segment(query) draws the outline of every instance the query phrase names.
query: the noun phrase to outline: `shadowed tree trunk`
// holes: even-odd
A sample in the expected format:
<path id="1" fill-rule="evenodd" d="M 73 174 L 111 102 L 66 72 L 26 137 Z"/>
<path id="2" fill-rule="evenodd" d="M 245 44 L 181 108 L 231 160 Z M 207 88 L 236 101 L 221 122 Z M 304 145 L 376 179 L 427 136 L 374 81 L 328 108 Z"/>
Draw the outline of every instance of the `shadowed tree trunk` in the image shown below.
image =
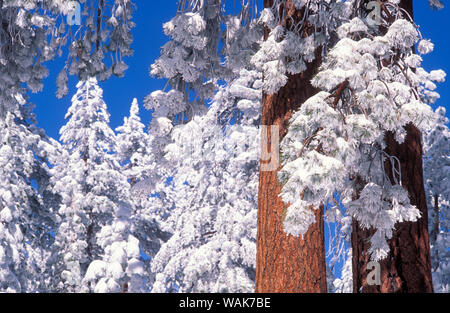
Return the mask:
<path id="1" fill-rule="evenodd" d="M 323 222 L 323 207 L 315 210 L 316 222 L 310 228 L 303 238 L 285 234 L 283 227 L 283 213 L 287 207 L 279 196 L 282 189 L 277 177 L 278 170 L 268 171 L 260 170 L 258 202 L 257 247 L 256 282 L 256 292 L 327 292 Z M 271 95 L 264 94 L 262 102 L 262 125 L 278 125 L 280 142 L 285 135 L 287 123 L 293 112 L 298 109 L 301 104 L 318 91 L 310 85 L 310 80 L 317 69 L 320 61 L 320 51 L 317 51 L 316 60 L 309 64 L 307 70 L 300 74 L 288 76 L 288 82 L 278 93 Z M 302 10 L 295 9 L 291 0 L 286 0 L 287 16 L 291 16 L 296 21 L 300 21 L 302 14 Z M 270 8 L 273 2 L 272 0 L 264 0 L 264 8 Z M 271 135 L 267 135 L 267 147 L 271 146 Z M 267 28 L 265 38 L 269 37 Z"/>
<path id="2" fill-rule="evenodd" d="M 416 206 L 421 212 L 421 218 L 416 222 L 409 222 L 397 223 L 391 240 L 389 240 L 390 252 L 388 256 L 380 262 L 381 285 L 368 285 L 367 276 L 374 268 L 368 269 L 369 256 L 367 252 L 369 247 L 369 239 L 374 233 L 373 229 L 367 230 L 362 229 L 356 221 L 353 222 L 352 244 L 353 252 L 353 291 L 367 293 L 406 293 L 433 292 L 430 257 L 430 250 L 428 230 L 428 217 L 426 199 L 423 180 L 421 133 L 414 125 L 410 124 L 405 127 L 407 134 L 404 144 L 400 144 L 396 142 L 392 133 L 388 132 L 385 137 L 387 146 L 385 150 L 389 155 L 397 157 L 401 164 L 402 186 L 407 189 L 412 204 Z M 412 0 L 402 0 L 400 6 L 413 16 Z M 390 164 L 385 164 L 385 170 L 392 182 L 393 180 Z"/>

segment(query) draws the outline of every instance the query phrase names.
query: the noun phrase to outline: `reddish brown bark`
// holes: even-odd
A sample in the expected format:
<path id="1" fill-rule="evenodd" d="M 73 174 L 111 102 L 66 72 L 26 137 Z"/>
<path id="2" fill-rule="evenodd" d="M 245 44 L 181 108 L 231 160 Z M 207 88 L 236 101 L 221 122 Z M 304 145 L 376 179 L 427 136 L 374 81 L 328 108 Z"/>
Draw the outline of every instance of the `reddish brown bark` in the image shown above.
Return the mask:
<path id="1" fill-rule="evenodd" d="M 389 240 L 390 252 L 386 259 L 381 261 L 381 286 L 373 285 L 368 285 L 366 280 L 369 272 L 366 268 L 370 258 L 367 253 L 369 246 L 368 240 L 373 234 L 373 230 L 365 230 L 359 227 L 358 223 L 354 220 L 352 237 L 353 257 L 353 276 L 354 292 L 383 293 L 390 293 L 397 292 L 406 293 L 433 292 L 431 273 L 430 252 L 428 229 L 428 215 L 423 180 L 421 136 L 419 130 L 411 124 L 406 126 L 407 134 L 405 142 L 401 145 L 396 142 L 391 132 L 386 135 L 387 153 L 397 157 L 401 162 L 402 184 L 408 191 L 412 204 L 417 206 L 421 213 L 421 218 L 416 222 L 409 222 L 397 223 L 392 239 Z M 386 170 L 391 180 L 393 179 L 390 165 L 386 165 Z"/>
<path id="2" fill-rule="evenodd" d="M 437 235 L 439 234 L 439 227 L 440 223 L 439 210 L 440 212 L 439 205 L 439 197 L 438 195 L 434 195 L 434 209 L 433 207 L 434 213 L 433 228 L 431 233 L 432 233 L 431 237 L 432 243 L 435 243 L 437 239 Z"/>
<path id="3" fill-rule="evenodd" d="M 380 262 L 381 278 L 381 286 L 369 285 L 367 281 L 369 256 L 367 252 L 369 245 L 368 241 L 373 234 L 373 230 L 363 230 L 355 220 L 353 224 L 352 242 L 353 254 L 353 286 L 354 292 L 374 293 L 406 293 L 433 292 L 431 269 L 428 227 L 428 214 L 423 179 L 421 134 L 419 130 L 411 124 L 405 127 L 407 134 L 404 144 L 398 144 L 391 133 L 387 133 L 385 139 L 387 146 L 385 150 L 389 155 L 397 157 L 401 163 L 402 185 L 408 192 L 412 204 L 417 206 L 421 213 L 421 218 L 416 222 L 409 222 L 397 223 L 392 238 L 389 242 L 390 252 L 386 259 Z M 399 5 L 413 17 L 413 7 L 412 0 L 402 0 Z M 393 180 L 390 164 L 385 164 L 386 172 L 391 180 Z"/>
<path id="4" fill-rule="evenodd" d="M 327 292 L 326 279 L 325 254 L 323 224 L 323 208 L 315 209 L 316 221 L 310 228 L 303 238 L 288 236 L 283 230 L 283 213 L 287 206 L 279 197 L 281 186 L 277 178 L 277 171 L 260 171 L 258 206 L 256 284 L 256 292 Z M 292 113 L 306 100 L 317 92 L 310 84 L 310 80 L 317 69 L 320 61 L 320 54 L 318 51 L 316 60 L 308 65 L 308 69 L 301 74 L 290 76 L 286 85 L 273 95 L 263 95 L 262 108 L 262 125 L 278 125 L 280 140 L 285 136 L 287 123 Z M 288 14 L 298 21 L 302 17 L 302 12 L 293 8 L 292 2 L 288 0 L 286 3 Z M 272 6 L 272 1 L 265 0 L 264 4 L 266 8 Z M 270 135 L 268 139 L 267 147 L 270 147 Z"/>

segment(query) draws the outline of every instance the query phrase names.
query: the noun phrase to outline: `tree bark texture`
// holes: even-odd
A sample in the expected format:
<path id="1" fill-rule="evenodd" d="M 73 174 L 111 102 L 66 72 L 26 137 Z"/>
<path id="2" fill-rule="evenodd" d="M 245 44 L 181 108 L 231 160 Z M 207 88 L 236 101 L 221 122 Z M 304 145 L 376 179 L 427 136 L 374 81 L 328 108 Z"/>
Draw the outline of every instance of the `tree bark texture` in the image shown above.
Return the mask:
<path id="1" fill-rule="evenodd" d="M 391 155 L 396 156 L 401 162 L 402 186 L 407 189 L 412 204 L 417 206 L 421 213 L 421 218 L 416 222 L 407 222 L 397 223 L 391 240 L 389 240 L 390 252 L 386 258 L 380 262 L 381 276 L 381 285 L 369 285 L 367 281 L 369 256 L 367 252 L 369 247 L 368 241 L 375 231 L 362 229 L 356 221 L 353 222 L 352 244 L 353 250 L 353 276 L 354 292 L 373 293 L 408 293 L 433 292 L 431 273 L 430 252 L 428 229 L 428 215 L 423 180 L 421 134 L 417 128 L 410 124 L 406 126 L 407 134 L 405 142 L 401 145 L 396 142 L 392 133 L 386 134 L 387 147 L 386 152 Z M 390 164 L 386 164 L 386 171 L 390 179 L 393 180 Z"/>
<path id="2" fill-rule="evenodd" d="M 421 212 L 421 218 L 416 222 L 404 222 L 396 224 L 392 239 L 388 241 L 390 249 L 389 255 L 380 262 L 381 285 L 369 285 L 367 280 L 369 256 L 367 252 L 369 247 L 369 238 L 375 233 L 373 229 L 362 229 L 357 221 L 353 221 L 352 245 L 353 251 L 353 288 L 355 293 L 361 292 L 366 293 L 408 293 L 433 292 L 430 256 L 430 249 L 428 227 L 428 215 L 423 178 L 422 155 L 421 133 L 413 124 L 405 125 L 407 135 L 404 143 L 400 144 L 395 140 L 394 135 L 389 131 L 384 138 L 387 145 L 385 152 L 399 159 L 401 166 L 402 185 L 408 192 L 412 204 L 416 206 Z M 413 17 L 413 7 L 412 0 L 401 0 L 400 7 L 404 9 Z M 392 182 L 393 180 L 390 164 L 386 163 L 385 170 Z"/>
<path id="3" fill-rule="evenodd" d="M 281 186 L 277 178 L 278 169 L 273 171 L 264 171 L 260 169 L 258 204 L 257 246 L 256 283 L 256 292 L 281 292 L 290 293 L 319 292 L 327 292 L 324 238 L 323 207 L 315 209 L 316 221 L 310 228 L 303 238 L 285 234 L 283 227 L 283 216 L 287 206 L 279 196 L 281 190 Z M 320 64 L 320 51 L 316 51 L 316 58 L 303 73 L 288 76 L 288 83 L 275 94 L 271 95 L 263 94 L 262 107 L 262 125 L 278 125 L 280 142 L 286 133 L 288 121 L 294 111 L 298 109 L 302 103 L 318 91 L 310 85 L 310 81 Z M 291 16 L 298 22 L 302 16 L 302 11 L 294 8 L 291 0 L 286 0 L 286 6 L 287 16 Z M 271 8 L 273 0 L 264 0 L 264 8 Z M 271 146 L 271 135 L 267 135 L 267 147 Z M 265 37 L 267 40 L 268 32 L 266 29 Z"/>

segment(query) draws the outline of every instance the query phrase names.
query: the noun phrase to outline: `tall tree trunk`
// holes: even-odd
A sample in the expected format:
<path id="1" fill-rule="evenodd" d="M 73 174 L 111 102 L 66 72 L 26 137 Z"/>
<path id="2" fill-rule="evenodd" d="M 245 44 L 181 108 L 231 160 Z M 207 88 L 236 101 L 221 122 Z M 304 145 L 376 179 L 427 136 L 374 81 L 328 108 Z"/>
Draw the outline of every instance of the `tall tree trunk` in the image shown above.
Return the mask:
<path id="1" fill-rule="evenodd" d="M 439 234 L 440 223 L 439 210 L 439 194 L 438 196 L 437 194 L 433 196 L 434 202 L 434 213 L 433 228 L 431 232 L 432 234 L 431 239 L 431 243 L 434 244 L 435 243 L 437 239 L 437 235 Z"/>
<path id="2" fill-rule="evenodd" d="M 323 222 L 323 207 L 315 210 L 316 222 L 310 228 L 303 238 L 287 235 L 283 228 L 283 213 L 287 207 L 280 198 L 281 186 L 277 178 L 278 169 L 271 171 L 264 171 L 260 169 L 259 191 L 258 198 L 257 249 L 256 280 L 256 292 L 327 292 Z M 301 104 L 318 91 L 310 85 L 310 81 L 320 62 L 320 51 L 317 51 L 316 60 L 309 64 L 307 70 L 300 74 L 290 76 L 286 85 L 275 94 L 271 95 L 264 94 L 262 102 L 262 125 L 277 125 L 279 129 L 279 136 L 280 140 L 285 136 L 287 123 L 293 112 L 298 109 Z M 293 17 L 295 21 L 300 21 L 303 12 L 294 7 L 291 0 L 286 1 L 287 16 Z M 271 8 L 273 0 L 264 0 L 264 8 Z M 271 136 L 267 136 L 267 147 L 271 146 Z M 265 36 L 266 40 L 269 34 L 267 29 Z"/>
<path id="3" fill-rule="evenodd" d="M 409 193 L 411 204 L 415 205 L 421 212 L 421 218 L 416 222 L 404 222 L 396 224 L 392 239 L 388 241 L 390 249 L 389 255 L 380 262 L 381 285 L 369 284 L 367 278 L 369 273 L 375 269 L 367 267 L 369 260 L 368 250 L 369 246 L 368 240 L 374 233 L 374 229 L 366 230 L 361 228 L 357 221 L 353 222 L 352 244 L 353 252 L 353 286 L 354 292 L 373 293 L 388 293 L 399 292 L 404 293 L 433 292 L 431 272 L 429 237 L 428 230 L 428 217 L 426 199 L 423 180 L 421 133 L 414 125 L 410 124 L 405 127 L 407 134 L 404 144 L 398 144 L 390 132 L 386 134 L 385 139 L 387 146 L 385 150 L 389 155 L 397 157 L 401 163 L 402 185 Z M 413 16 L 412 0 L 402 0 L 400 6 Z M 386 172 L 391 180 L 393 181 L 390 165 L 386 164 Z"/>

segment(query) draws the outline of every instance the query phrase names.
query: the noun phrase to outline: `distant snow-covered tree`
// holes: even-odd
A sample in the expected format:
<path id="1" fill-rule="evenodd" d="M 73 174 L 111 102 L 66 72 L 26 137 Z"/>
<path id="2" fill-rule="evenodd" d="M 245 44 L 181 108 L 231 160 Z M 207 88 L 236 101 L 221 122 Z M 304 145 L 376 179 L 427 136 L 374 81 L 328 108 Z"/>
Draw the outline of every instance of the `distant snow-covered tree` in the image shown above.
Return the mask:
<path id="1" fill-rule="evenodd" d="M 51 209 L 47 206 L 51 200 L 52 195 L 48 188 L 49 169 L 46 163 L 49 158 L 58 154 L 58 144 L 28 121 L 33 117 L 23 110 L 21 115 L 17 116 L 11 112 L 3 112 L 4 116 L 0 120 L 0 126 L 3 130 L 0 136 L 0 180 L 2 181 L 0 189 L 0 292 L 45 292 L 48 281 L 45 272 L 52 242 L 50 232 L 55 223 Z"/>
<path id="2" fill-rule="evenodd" d="M 351 240 L 352 230 L 352 217 L 345 213 L 345 208 L 340 203 L 340 198 L 335 203 L 328 208 L 325 213 L 325 221 L 328 228 L 327 267 L 327 281 L 331 281 L 328 285 L 328 292 L 343 293 L 353 293 L 353 287 L 352 254 Z"/>
<path id="3" fill-rule="evenodd" d="M 57 95 L 61 97 L 67 94 L 67 71 L 73 75 L 77 75 L 82 79 L 96 75 L 104 79 L 112 75 L 122 76 L 126 66 L 122 57 L 132 55 L 130 47 L 132 41 L 131 30 L 134 26 L 131 15 L 134 7 L 133 1 L 127 0 L 79 0 L 77 9 L 72 4 L 76 1 L 55 0 L 0 0 L 1 43 L 0 56 L 0 65 L 1 99 L 12 98 L 19 92 L 24 83 L 33 93 L 43 89 L 42 79 L 48 75 L 48 70 L 43 66 L 44 62 L 54 59 L 58 55 L 62 55 L 62 48 L 68 44 L 69 48 L 68 60 L 64 70 L 58 76 L 58 90 Z M 80 23 L 69 23 L 67 18 L 78 9 L 80 10 Z M 111 56 L 111 64 L 107 65 L 105 61 L 107 56 Z M 1 102 L 14 104 L 13 100 Z"/>
<path id="4" fill-rule="evenodd" d="M 429 210 L 429 227 L 431 250 L 431 256 L 433 281 L 435 292 L 442 292 L 446 293 L 450 292 L 450 252 L 448 249 L 450 242 L 450 234 L 449 236 L 450 223 L 450 132 L 447 126 L 448 120 L 445 115 L 446 111 L 444 107 L 436 108 L 437 122 L 430 131 L 424 134 L 424 179 Z"/>
<path id="5" fill-rule="evenodd" d="M 145 170 L 149 170 L 146 167 L 149 159 L 151 159 L 148 134 L 144 131 L 145 126 L 141 121 L 139 114 L 139 105 L 136 98 L 134 99 L 130 108 L 130 115 L 124 118 L 124 124 L 116 128 L 117 136 L 117 149 L 116 153 L 118 160 L 121 164 L 123 173 L 131 180 L 134 182 L 138 181 Z"/>
<path id="6" fill-rule="evenodd" d="M 113 75 L 122 77 L 127 67 L 124 58 L 133 54 L 131 47 L 133 39 L 131 31 L 135 26 L 131 16 L 136 5 L 130 0 L 78 0 L 79 8 L 73 8 L 73 2 L 68 1 L 62 4 L 64 8 L 62 18 L 57 25 L 57 33 L 60 37 L 58 43 L 69 43 L 69 52 L 66 65 L 58 77 L 58 96 L 64 96 L 66 92 L 67 71 L 72 75 L 77 75 L 80 80 L 85 80 L 91 77 L 96 77 L 100 80 L 104 80 Z M 73 10 L 80 9 L 80 23 L 66 21 L 72 15 L 78 13 Z"/>
<path id="7" fill-rule="evenodd" d="M 59 211 L 61 222 L 56 234 L 56 246 L 60 252 L 58 267 L 61 283 L 58 287 L 58 291 L 73 292 L 91 291 L 100 292 L 119 292 L 130 282 L 135 282 L 135 276 L 143 276 L 143 270 L 140 257 L 138 240 L 131 235 L 129 221 L 133 208 L 129 201 L 129 185 L 126 178 L 120 171 L 119 164 L 112 153 L 115 147 L 115 134 L 109 126 L 109 114 L 105 103 L 102 98 L 102 91 L 94 77 L 78 83 L 77 92 L 72 99 L 72 104 L 67 113 L 68 123 L 60 129 L 64 152 L 53 169 L 54 190 L 61 195 L 62 201 Z"/>
<path id="8" fill-rule="evenodd" d="M 83 25 L 88 26 L 96 25 L 96 32 L 79 32 L 75 37 L 83 33 L 86 40 L 82 42 L 77 38 L 71 37 L 71 33 L 65 25 L 67 15 L 70 11 L 70 1 L 60 0 L 0 0 L 0 123 L 5 130 L 1 136 L 4 166 L 2 166 L 4 181 L 2 194 L 5 198 L 0 210 L 3 214 L 0 250 L 1 290 L 21 292 L 45 292 L 52 283 L 51 256 L 50 247 L 54 238 L 50 235 L 57 222 L 51 209 L 56 207 L 58 196 L 54 194 L 49 183 L 49 159 L 58 157 L 58 144 L 47 137 L 43 131 L 37 128 L 31 111 L 32 107 L 27 100 L 27 91 L 38 92 L 44 87 L 42 81 L 48 74 L 48 70 L 44 67 L 44 63 L 53 59 L 60 53 L 63 46 L 70 43 L 73 52 L 76 46 L 83 42 L 86 51 L 90 39 L 98 37 L 99 47 L 104 47 L 103 43 L 108 42 L 108 49 L 95 48 L 95 53 L 70 55 L 72 60 L 80 57 L 88 66 L 73 66 L 76 62 L 71 62 L 70 73 L 84 76 L 104 70 L 108 73 L 107 66 L 102 66 L 104 56 L 110 54 L 119 57 L 119 48 L 126 56 L 130 42 L 129 30 L 132 26 L 130 10 L 132 3 L 127 0 L 116 0 L 112 6 L 120 21 L 113 27 L 105 26 L 105 18 L 108 14 L 104 7 L 109 1 L 92 1 L 90 7 L 86 6 L 84 15 L 89 17 Z M 59 97 L 67 93 L 65 70 L 58 77 Z M 121 3 L 124 4 L 121 15 L 117 11 Z M 80 0 L 80 4 L 86 4 L 87 0 Z"/>
<path id="9" fill-rule="evenodd" d="M 259 135 L 261 74 L 255 71 L 243 69 L 235 80 L 220 90 L 206 115 L 194 117 L 188 124 L 177 126 L 173 132 L 174 142 L 167 147 L 167 159 L 177 163 L 177 170 L 168 189 L 172 189 L 174 207 L 170 210 L 168 219 L 163 223 L 163 228 L 173 235 L 162 247 L 152 262 L 152 269 L 156 275 L 156 281 L 153 287 L 153 292 L 179 291 L 184 292 L 252 292 L 254 288 L 256 253 L 256 212 L 259 160 Z"/>
<path id="10" fill-rule="evenodd" d="M 341 277 L 334 279 L 333 283 L 334 289 L 336 293 L 352 293 L 353 291 L 353 285 L 352 262 L 352 251 L 350 247 L 345 253 L 345 258 L 343 264 L 343 266 L 341 272 Z"/>
<path id="11" fill-rule="evenodd" d="M 144 131 L 145 126 L 141 121 L 139 114 L 139 105 L 136 98 L 134 99 L 130 108 L 130 115 L 124 118 L 124 124 L 116 128 L 117 136 L 116 155 L 121 165 L 121 171 L 127 178 L 131 186 L 130 202 L 133 202 L 134 210 L 131 219 L 131 233 L 139 239 L 140 247 L 145 255 L 144 261 L 145 265 L 146 287 L 147 289 L 154 279 L 149 267 L 149 263 L 160 247 L 162 242 L 168 239 L 168 233 L 162 231 L 159 226 L 159 215 L 155 207 L 154 197 L 150 194 L 156 192 L 154 182 L 160 180 L 161 176 L 157 174 L 157 160 L 154 155 L 155 149 L 151 149 L 155 139 Z"/>

